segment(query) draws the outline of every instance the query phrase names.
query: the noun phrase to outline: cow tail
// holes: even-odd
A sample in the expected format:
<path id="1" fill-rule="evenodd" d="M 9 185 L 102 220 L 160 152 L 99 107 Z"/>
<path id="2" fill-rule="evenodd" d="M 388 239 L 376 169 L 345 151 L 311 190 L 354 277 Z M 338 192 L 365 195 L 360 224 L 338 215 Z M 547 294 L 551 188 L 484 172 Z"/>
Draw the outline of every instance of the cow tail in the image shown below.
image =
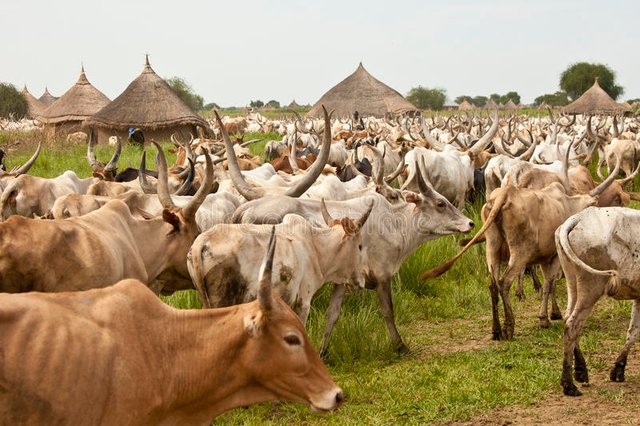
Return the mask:
<path id="1" fill-rule="evenodd" d="M 441 265 L 431 270 L 423 272 L 420 278 L 423 280 L 436 277 L 449 270 L 458 259 L 473 245 L 483 236 L 486 231 L 493 223 L 498 216 L 507 199 L 510 188 L 509 186 L 496 189 L 496 191 L 500 191 L 491 210 L 491 211 L 482 227 L 479 231 L 464 247 L 457 255 Z"/>
<path id="2" fill-rule="evenodd" d="M 588 265 L 579 258 L 571 246 L 568 238 L 569 234 L 575 227 L 580 222 L 580 215 L 573 215 L 562 224 L 558 229 L 555 236 L 557 250 L 562 252 L 572 263 L 584 270 L 594 275 L 615 277 L 617 275 L 617 271 L 613 270 L 597 270 Z"/>

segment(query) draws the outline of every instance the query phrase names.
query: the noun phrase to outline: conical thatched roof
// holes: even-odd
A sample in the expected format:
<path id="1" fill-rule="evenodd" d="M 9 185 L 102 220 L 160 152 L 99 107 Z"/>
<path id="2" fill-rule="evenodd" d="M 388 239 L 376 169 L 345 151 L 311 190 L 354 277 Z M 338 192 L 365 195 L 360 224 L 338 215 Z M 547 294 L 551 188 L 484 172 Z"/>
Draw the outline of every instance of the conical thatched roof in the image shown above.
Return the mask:
<path id="1" fill-rule="evenodd" d="M 570 114 L 614 114 L 629 111 L 629 109 L 614 101 L 599 85 L 597 76 L 592 87 L 585 92 L 575 101 L 564 107 L 564 112 Z"/>
<path id="2" fill-rule="evenodd" d="M 287 107 L 287 108 L 292 109 L 296 109 L 301 108 L 301 104 L 300 106 L 294 99 Z"/>
<path id="3" fill-rule="evenodd" d="M 475 109 L 476 107 L 465 99 L 465 100 L 458 105 L 458 109 L 462 111 L 466 111 Z"/>
<path id="4" fill-rule="evenodd" d="M 368 73 L 361 62 L 355 72 L 325 93 L 306 115 L 320 118 L 322 114 L 321 104 L 325 106 L 328 111 L 334 110 L 337 117 L 344 117 L 351 116 L 356 110 L 363 116 L 368 115 L 378 117 L 382 117 L 389 113 L 401 113 L 409 111 L 415 111 L 416 107 L 406 100 L 400 93 L 381 82 Z"/>
<path id="5" fill-rule="evenodd" d="M 28 105 L 29 113 L 29 117 L 36 117 L 40 115 L 47 107 L 43 102 L 33 96 L 28 90 L 26 84 L 21 92 L 21 94 L 25 99 Z"/>
<path id="6" fill-rule="evenodd" d="M 504 109 L 514 110 L 518 108 L 518 106 L 510 99 L 503 105 Z"/>
<path id="7" fill-rule="evenodd" d="M 94 114 L 110 102 L 108 98 L 88 81 L 85 74 L 84 68 L 82 67 L 80 76 L 77 82 L 63 95 L 43 112 L 39 118 L 44 124 L 50 124 L 71 121 L 82 121 Z"/>
<path id="8" fill-rule="evenodd" d="M 175 93 L 164 79 L 158 76 L 151 67 L 147 56 L 145 60 L 145 65 L 141 74 L 113 101 L 95 114 L 85 122 L 86 125 L 114 129 L 127 129 L 131 127 L 152 130 L 184 125 L 190 125 L 207 127 L 206 122 L 192 111 Z"/>
<path id="9" fill-rule="evenodd" d="M 47 107 L 54 103 L 58 98 L 51 95 L 47 88 L 45 86 L 45 91 L 42 96 L 37 99 L 47 106 Z"/>

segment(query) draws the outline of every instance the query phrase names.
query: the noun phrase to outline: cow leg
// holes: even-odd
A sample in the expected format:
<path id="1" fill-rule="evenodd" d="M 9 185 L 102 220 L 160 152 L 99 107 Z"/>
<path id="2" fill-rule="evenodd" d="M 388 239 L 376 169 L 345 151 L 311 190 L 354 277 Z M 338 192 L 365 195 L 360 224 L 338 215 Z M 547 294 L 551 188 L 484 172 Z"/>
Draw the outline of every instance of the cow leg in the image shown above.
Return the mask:
<path id="1" fill-rule="evenodd" d="M 327 323 L 325 327 L 321 349 L 320 354 L 324 359 L 328 353 L 328 348 L 331 334 L 336 323 L 339 317 L 346 292 L 346 286 L 338 284 L 333 284 L 333 287 L 329 305 L 327 315 Z"/>
<path id="2" fill-rule="evenodd" d="M 502 340 L 502 332 L 499 314 L 499 288 L 498 283 L 500 270 L 499 261 L 499 253 L 491 253 L 491 244 L 487 244 L 487 260 L 489 272 L 489 288 L 492 305 L 492 340 Z"/>
<path id="3" fill-rule="evenodd" d="M 504 320 L 503 335 L 506 340 L 511 340 L 513 337 L 515 324 L 515 320 L 511 303 L 510 294 L 510 288 L 515 278 L 523 271 L 524 271 L 525 265 L 517 264 L 514 259 L 510 259 L 509 264 L 505 270 L 502 278 L 500 281 L 500 293 L 502 298 L 505 318 Z"/>
<path id="4" fill-rule="evenodd" d="M 630 324 L 627 333 L 627 338 L 622 350 L 610 372 L 610 381 L 623 382 L 625 379 L 625 369 L 627 361 L 627 357 L 630 349 L 636 341 L 640 333 L 640 300 L 636 299 L 633 302 Z"/>
<path id="5" fill-rule="evenodd" d="M 551 294 L 552 302 L 552 319 L 561 319 L 562 317 L 557 302 L 555 292 L 555 280 L 560 268 L 559 258 L 555 257 L 551 263 L 541 265 L 544 283 L 542 299 L 539 314 L 539 324 L 541 328 L 548 328 L 550 324 L 548 317 L 548 305 L 549 297 Z"/>
<path id="6" fill-rule="evenodd" d="M 543 288 L 539 279 L 535 265 L 528 269 L 532 279 L 534 289 L 538 295 L 539 296 L 540 296 L 542 292 L 542 288 Z"/>
<path id="7" fill-rule="evenodd" d="M 401 352 L 408 352 L 408 349 L 402 340 L 396 327 L 394 316 L 391 292 L 391 279 L 384 279 L 386 280 L 379 281 L 376 290 L 380 308 L 388 329 L 392 343 L 396 351 Z"/>
<path id="8" fill-rule="evenodd" d="M 518 282 L 515 294 L 517 298 L 521 301 L 525 300 L 526 299 L 523 282 L 524 280 L 525 271 L 523 271 L 518 277 Z"/>
<path id="9" fill-rule="evenodd" d="M 585 323 L 593 308 L 596 302 L 602 295 L 588 290 L 582 294 L 578 294 L 578 298 L 572 311 L 566 320 L 564 328 L 563 343 L 564 348 L 562 373 L 561 382 L 564 394 L 570 396 L 579 396 L 582 394 L 573 383 L 572 372 L 573 357 L 576 361 L 575 370 L 576 380 L 580 382 L 588 383 L 588 373 L 585 360 L 579 348 L 579 338 Z"/>

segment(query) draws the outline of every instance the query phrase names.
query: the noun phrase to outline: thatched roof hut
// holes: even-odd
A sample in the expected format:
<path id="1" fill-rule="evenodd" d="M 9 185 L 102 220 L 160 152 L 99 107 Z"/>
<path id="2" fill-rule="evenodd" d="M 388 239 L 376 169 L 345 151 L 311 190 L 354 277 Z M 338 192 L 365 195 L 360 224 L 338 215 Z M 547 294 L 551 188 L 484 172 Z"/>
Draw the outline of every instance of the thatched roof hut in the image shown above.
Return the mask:
<path id="1" fill-rule="evenodd" d="M 85 125 L 98 127 L 98 139 L 116 134 L 126 138 L 129 127 L 142 129 L 146 139 L 168 139 L 172 133 L 176 132 L 185 138 L 189 132 L 196 134 L 198 126 L 206 128 L 207 124 L 201 117 L 197 115 L 178 97 L 165 80 L 158 76 L 151 67 L 147 55 L 142 73 L 134 80 L 128 86 L 122 93 L 109 104 L 85 121 Z"/>
<path id="2" fill-rule="evenodd" d="M 615 114 L 630 111 L 630 109 L 616 102 L 599 86 L 598 79 L 597 76 L 592 87 L 585 92 L 575 101 L 564 107 L 564 112 L 568 114 L 585 114 L 589 115 L 596 114 Z"/>
<path id="3" fill-rule="evenodd" d="M 503 106 L 503 108 L 509 110 L 513 110 L 518 109 L 518 107 L 510 98 Z"/>
<path id="4" fill-rule="evenodd" d="M 289 109 L 298 109 L 303 107 L 297 103 L 294 98 L 294 100 L 286 107 Z"/>
<path id="5" fill-rule="evenodd" d="M 306 115 L 319 118 L 322 114 L 321 104 L 325 106 L 328 111 L 334 110 L 335 117 L 350 117 L 356 111 L 365 116 L 383 117 L 388 114 L 397 114 L 417 110 L 415 106 L 406 100 L 400 93 L 381 82 L 368 73 L 360 62 L 356 71 L 325 93 Z"/>
<path id="6" fill-rule="evenodd" d="M 37 98 L 34 97 L 28 90 L 26 83 L 21 93 L 28 105 L 28 111 L 29 117 L 34 118 L 40 115 L 47 107 L 47 106 Z"/>
<path id="7" fill-rule="evenodd" d="M 91 84 L 86 77 L 83 66 L 78 81 L 64 94 L 50 106 L 42 112 L 38 119 L 45 124 L 45 137 L 50 140 L 55 137 L 83 130 L 82 122 L 98 111 L 110 102 L 108 98 Z"/>
<path id="8" fill-rule="evenodd" d="M 47 87 L 46 86 L 43 95 L 37 99 L 47 106 L 47 107 L 53 104 L 59 98 L 54 96 L 50 94 Z"/>
<path id="9" fill-rule="evenodd" d="M 462 111 L 468 111 L 476 109 L 476 107 L 465 99 L 458 105 L 458 109 Z"/>

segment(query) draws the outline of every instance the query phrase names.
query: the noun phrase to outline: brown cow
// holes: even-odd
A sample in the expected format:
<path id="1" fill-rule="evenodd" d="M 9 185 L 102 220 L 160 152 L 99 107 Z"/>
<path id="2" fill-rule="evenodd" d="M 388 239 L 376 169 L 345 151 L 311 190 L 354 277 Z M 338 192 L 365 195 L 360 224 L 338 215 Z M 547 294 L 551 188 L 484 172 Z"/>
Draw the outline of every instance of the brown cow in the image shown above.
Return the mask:
<path id="1" fill-rule="evenodd" d="M 343 399 L 342 391 L 337 387 L 311 344 L 299 319 L 277 294 L 271 295 L 271 269 L 268 256 L 263 263 L 258 301 L 222 309 L 178 310 L 165 305 L 138 280 L 124 280 L 108 288 L 77 292 L 50 294 L 34 293 L 15 295 L 0 294 L 0 346 L 3 350 L 0 365 L 0 417 L 5 424 L 75 424 L 144 425 L 173 424 L 182 425 L 209 424 L 213 418 L 232 408 L 272 400 L 282 399 L 307 404 L 317 413 L 336 409 Z"/>
<path id="2" fill-rule="evenodd" d="M 169 292 L 192 287 L 186 264 L 186 254 L 199 232 L 195 217 L 197 209 L 204 201 L 213 183 L 213 168 L 210 157 L 206 156 L 208 174 L 205 181 L 191 201 L 182 208 L 175 206 L 168 193 L 166 160 L 159 145 L 156 145 L 160 153 L 158 196 L 164 207 L 162 216 L 149 220 L 140 220 L 133 217 L 126 204 L 120 200 L 112 200 L 101 208 L 84 216 L 62 220 L 37 220 L 15 216 L 0 224 L 0 292 L 19 292 L 34 291 L 55 292 L 104 287 L 124 278 L 136 278 L 153 285 L 156 292 Z"/>
<path id="3" fill-rule="evenodd" d="M 613 176 L 596 188 L 588 195 L 568 196 L 560 183 L 554 183 L 542 189 L 521 188 L 510 185 L 494 190 L 482 210 L 483 227 L 458 255 L 436 269 L 422 274 L 423 279 L 439 275 L 449 269 L 458 258 L 486 232 L 486 257 L 490 278 L 490 290 L 492 302 L 493 326 L 493 340 L 512 339 L 514 330 L 515 321 L 510 299 L 510 290 L 513 280 L 521 274 L 527 266 L 541 265 L 544 281 L 543 299 L 539 315 L 541 326 L 548 327 L 547 303 L 549 295 L 552 294 L 552 319 L 562 319 L 555 297 L 554 283 L 560 272 L 560 267 L 555 248 L 554 232 L 568 217 L 588 207 L 596 204 L 598 194 L 612 181 Z M 501 328 L 498 308 L 499 298 L 502 298 L 505 314 L 504 327 Z M 507 267 L 501 275 L 500 266 L 507 262 Z"/>

